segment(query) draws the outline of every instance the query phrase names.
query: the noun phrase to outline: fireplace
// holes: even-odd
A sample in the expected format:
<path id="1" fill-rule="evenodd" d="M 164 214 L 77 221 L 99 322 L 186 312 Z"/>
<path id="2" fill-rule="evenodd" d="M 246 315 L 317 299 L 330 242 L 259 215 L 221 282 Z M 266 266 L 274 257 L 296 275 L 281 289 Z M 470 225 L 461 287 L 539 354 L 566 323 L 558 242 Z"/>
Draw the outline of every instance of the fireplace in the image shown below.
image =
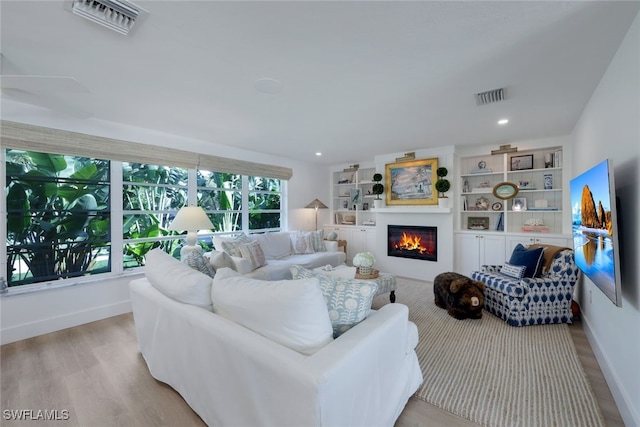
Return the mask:
<path id="1" fill-rule="evenodd" d="M 388 225 L 388 256 L 407 258 L 437 262 L 437 227 L 423 226 Z"/>

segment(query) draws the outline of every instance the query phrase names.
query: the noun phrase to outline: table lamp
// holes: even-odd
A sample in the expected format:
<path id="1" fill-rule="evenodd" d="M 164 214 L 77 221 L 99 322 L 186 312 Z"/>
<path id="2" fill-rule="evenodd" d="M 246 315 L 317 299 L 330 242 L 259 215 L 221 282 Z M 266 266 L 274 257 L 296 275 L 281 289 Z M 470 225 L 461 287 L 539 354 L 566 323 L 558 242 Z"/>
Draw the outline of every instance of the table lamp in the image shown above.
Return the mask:
<path id="1" fill-rule="evenodd" d="M 211 229 L 214 227 L 205 212 L 201 207 L 193 206 L 185 206 L 180 209 L 170 225 L 167 229 L 174 231 L 187 231 L 186 241 L 187 245 L 182 247 L 181 252 L 181 259 L 185 256 L 188 251 L 195 250 L 202 251 L 201 247 L 197 244 L 197 231 L 204 229 Z"/>
<path id="2" fill-rule="evenodd" d="M 315 209 L 315 229 L 313 230 L 317 230 L 317 217 L 318 209 L 325 209 L 329 208 L 320 201 L 321 200 L 315 199 L 313 201 L 308 204 L 305 208 L 311 208 Z"/>

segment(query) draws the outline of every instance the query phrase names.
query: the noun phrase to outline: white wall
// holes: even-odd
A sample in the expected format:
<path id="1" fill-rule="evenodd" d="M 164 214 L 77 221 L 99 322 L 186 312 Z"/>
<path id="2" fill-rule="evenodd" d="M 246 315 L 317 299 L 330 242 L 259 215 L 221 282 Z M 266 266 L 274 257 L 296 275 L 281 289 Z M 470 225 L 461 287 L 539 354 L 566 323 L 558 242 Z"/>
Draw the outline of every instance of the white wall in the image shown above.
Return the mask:
<path id="1" fill-rule="evenodd" d="M 640 426 L 640 322 L 640 229 L 639 225 L 640 201 L 640 15 L 638 15 L 580 118 L 572 135 L 574 147 L 573 169 L 577 175 L 606 158 L 613 159 L 616 192 L 621 204 L 619 215 L 621 219 L 622 308 L 615 307 L 607 298 L 588 278 L 584 278 L 578 289 L 583 321 L 592 347 L 626 425 Z"/>
<path id="2" fill-rule="evenodd" d="M 95 119 L 77 120 L 53 115 L 47 110 L 2 99 L 2 119 L 142 143 L 177 148 L 226 157 L 293 168 L 293 177 L 287 182 L 289 222 L 283 225 L 289 229 L 313 229 L 315 220 L 314 211 L 303 207 L 316 198 L 325 201 L 329 199 L 329 189 L 326 184 L 328 167 L 226 146 L 206 141 L 195 140 L 134 127 L 120 125 Z M 3 344 L 113 316 L 131 311 L 127 283 L 136 276 L 125 276 L 106 280 L 100 279 L 78 285 L 0 298 L 0 342 Z M 322 215 L 326 213 L 320 210 L 318 221 L 319 225 L 326 221 Z M 6 245 L 6 234 L 2 233 L 0 244 Z"/>

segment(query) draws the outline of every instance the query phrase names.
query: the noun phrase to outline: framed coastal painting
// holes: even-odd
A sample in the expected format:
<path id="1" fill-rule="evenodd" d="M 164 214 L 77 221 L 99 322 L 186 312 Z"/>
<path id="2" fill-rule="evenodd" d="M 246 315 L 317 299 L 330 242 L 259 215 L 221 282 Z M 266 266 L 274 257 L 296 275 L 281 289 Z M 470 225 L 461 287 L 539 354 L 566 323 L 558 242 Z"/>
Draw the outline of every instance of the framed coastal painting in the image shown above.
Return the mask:
<path id="1" fill-rule="evenodd" d="M 387 164 L 385 176 L 386 178 L 386 205 L 435 205 L 438 203 L 437 198 L 438 193 L 435 189 L 435 183 L 437 179 L 436 171 L 438 167 L 438 159 L 435 158 Z"/>
<path id="2" fill-rule="evenodd" d="M 512 156 L 510 159 L 511 167 L 511 171 L 515 171 L 533 169 L 533 155 L 522 155 L 518 156 Z"/>

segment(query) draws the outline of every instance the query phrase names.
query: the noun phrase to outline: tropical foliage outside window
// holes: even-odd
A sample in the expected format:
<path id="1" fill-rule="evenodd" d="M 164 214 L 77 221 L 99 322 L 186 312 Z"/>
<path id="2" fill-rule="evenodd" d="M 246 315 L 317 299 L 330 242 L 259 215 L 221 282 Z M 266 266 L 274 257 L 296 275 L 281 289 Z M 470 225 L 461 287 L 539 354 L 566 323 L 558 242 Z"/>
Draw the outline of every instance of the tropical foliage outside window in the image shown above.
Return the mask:
<path id="1" fill-rule="evenodd" d="M 281 181 L 277 179 L 250 176 L 248 177 L 249 195 L 249 229 L 253 231 L 261 231 L 276 230 L 280 228 L 281 191 Z"/>
<path id="2" fill-rule="evenodd" d="M 38 153 L 7 149 L 6 154 L 7 239 L 7 270 L 8 286 L 13 286 L 111 271 L 110 220 L 109 202 L 110 192 L 110 166 L 108 161 L 88 158 Z"/>
<path id="3" fill-rule="evenodd" d="M 214 226 L 214 230 L 200 230 L 199 243 L 205 251 L 212 249 L 211 240 L 212 233 L 261 232 L 280 230 L 282 183 L 277 179 L 137 163 L 119 162 L 71 156 L 37 153 L 8 149 L 6 153 L 7 237 L 7 274 L 9 287 L 112 271 L 113 260 L 118 266 L 115 271 L 144 265 L 144 256 L 157 246 L 178 259 L 185 235 L 167 230 L 177 211 L 192 200 L 205 209 Z M 122 255 L 111 253 L 112 231 L 110 194 L 120 192 L 120 185 L 110 183 L 110 167 L 122 170 L 122 211 L 115 214 L 122 215 Z"/>
<path id="4" fill-rule="evenodd" d="M 152 249 L 159 247 L 168 253 L 173 254 L 181 247 L 181 238 L 174 237 L 177 233 L 167 230 L 178 209 L 187 204 L 188 194 L 188 170 L 183 168 L 172 168 L 163 166 L 124 162 L 122 166 L 123 176 L 123 239 L 124 243 L 123 260 L 124 269 L 144 265 L 144 256 Z"/>
<path id="5" fill-rule="evenodd" d="M 242 176 L 235 174 L 213 172 L 199 169 L 197 172 L 197 193 L 198 205 L 203 208 L 214 225 L 214 232 L 232 232 L 242 230 Z"/>

